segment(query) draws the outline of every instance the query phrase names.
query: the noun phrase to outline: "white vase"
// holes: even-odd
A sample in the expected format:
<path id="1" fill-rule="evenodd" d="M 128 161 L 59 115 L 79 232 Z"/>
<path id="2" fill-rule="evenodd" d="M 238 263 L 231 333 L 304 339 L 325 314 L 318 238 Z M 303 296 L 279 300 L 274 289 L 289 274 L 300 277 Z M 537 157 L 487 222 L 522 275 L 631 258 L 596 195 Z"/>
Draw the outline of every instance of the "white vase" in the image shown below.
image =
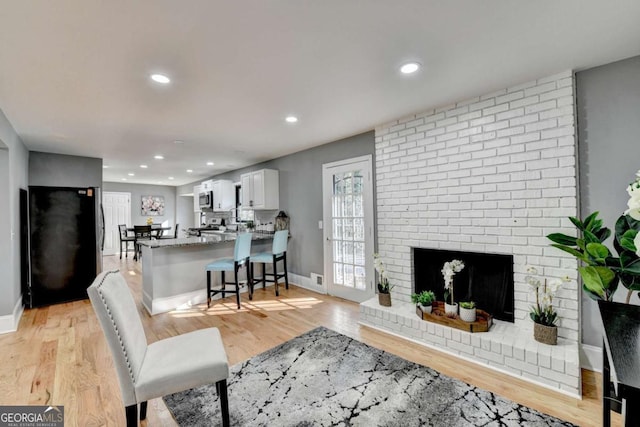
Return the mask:
<path id="1" fill-rule="evenodd" d="M 445 313 L 448 314 L 457 314 L 458 310 L 458 305 L 459 304 L 455 303 L 452 305 L 445 302 Z"/>
<path id="2" fill-rule="evenodd" d="M 468 322 L 475 322 L 476 320 L 476 308 L 469 309 L 462 307 L 460 307 L 460 313 L 459 315 L 461 320 Z"/>
<path id="3" fill-rule="evenodd" d="M 421 310 L 425 313 L 432 313 L 432 305 L 428 305 L 428 306 L 421 305 Z"/>

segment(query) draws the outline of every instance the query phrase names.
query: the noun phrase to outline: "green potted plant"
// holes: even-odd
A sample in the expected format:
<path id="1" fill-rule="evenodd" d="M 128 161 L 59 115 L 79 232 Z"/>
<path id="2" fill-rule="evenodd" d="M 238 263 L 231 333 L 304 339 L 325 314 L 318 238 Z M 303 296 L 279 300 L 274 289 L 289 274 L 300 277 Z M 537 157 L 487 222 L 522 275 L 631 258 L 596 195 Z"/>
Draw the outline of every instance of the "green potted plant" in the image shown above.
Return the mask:
<path id="1" fill-rule="evenodd" d="M 467 322 L 475 322 L 477 317 L 476 306 L 475 302 L 471 301 L 466 302 L 460 302 L 459 315 L 460 319 Z"/>
<path id="2" fill-rule="evenodd" d="M 430 291 L 423 291 L 419 293 L 414 293 L 411 295 L 411 299 L 414 304 L 421 306 L 422 311 L 428 313 L 432 313 L 432 305 L 436 298 L 434 292 L 429 290 Z"/>
<path id="3" fill-rule="evenodd" d="M 380 257 L 377 253 L 372 256 L 374 256 L 374 267 L 378 274 L 378 285 L 377 283 L 379 304 L 382 306 L 391 306 L 391 302 L 390 291 L 395 285 L 390 285 L 384 263 Z"/>
<path id="4" fill-rule="evenodd" d="M 529 266 L 527 270 L 528 275 L 524 278 L 535 294 L 536 304 L 530 308 L 530 317 L 534 323 L 534 339 L 539 342 L 551 345 L 557 345 L 557 328 L 556 323 L 558 315 L 553 306 L 553 298 L 563 283 L 571 280 L 567 277 L 560 279 L 554 279 L 547 283 L 547 280 L 542 281 L 537 275 L 537 268 Z"/>
<path id="5" fill-rule="evenodd" d="M 461 260 L 453 260 L 445 263 L 441 271 L 444 277 L 445 295 L 445 314 L 456 317 L 458 310 L 458 306 L 454 299 L 453 279 L 455 274 L 463 270 L 465 266 Z M 450 298 L 450 304 L 448 301 Z"/>

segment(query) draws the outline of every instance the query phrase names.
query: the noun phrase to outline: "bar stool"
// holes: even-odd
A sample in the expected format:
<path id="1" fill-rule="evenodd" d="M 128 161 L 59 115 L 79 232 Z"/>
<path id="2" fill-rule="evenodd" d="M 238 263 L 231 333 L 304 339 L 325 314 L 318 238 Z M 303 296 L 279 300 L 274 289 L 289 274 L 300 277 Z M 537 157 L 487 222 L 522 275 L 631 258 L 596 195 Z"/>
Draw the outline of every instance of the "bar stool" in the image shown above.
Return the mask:
<path id="1" fill-rule="evenodd" d="M 275 231 L 271 252 L 263 252 L 250 256 L 251 268 L 251 277 L 254 278 L 254 263 L 262 263 L 262 277 L 251 282 L 252 287 L 257 283 L 263 282 L 263 288 L 266 288 L 266 282 L 273 282 L 275 285 L 275 294 L 279 297 L 278 282 L 278 278 L 284 278 L 286 289 L 289 289 L 286 256 L 288 240 L 288 230 Z M 277 272 L 277 261 L 282 261 L 284 265 L 284 272 L 280 273 Z M 266 263 L 271 263 L 273 267 L 273 273 L 266 273 Z M 267 279 L 267 275 L 273 277 L 273 280 Z"/>
<path id="2" fill-rule="evenodd" d="M 249 267 L 249 263 L 252 233 L 242 233 L 237 235 L 236 240 L 233 259 L 221 259 L 210 263 L 206 266 L 207 278 L 207 307 L 210 308 L 211 296 L 221 293 L 223 299 L 226 293 L 235 293 L 236 295 L 238 309 L 240 309 L 240 288 L 238 278 L 238 274 L 240 267 L 245 266 L 247 275 L 249 292 L 249 299 L 252 299 L 252 294 L 253 288 L 251 284 L 251 276 Z M 221 271 L 221 288 L 213 290 L 211 287 L 211 271 Z M 234 282 L 225 282 L 225 271 L 233 271 L 235 277 Z M 226 291 L 226 284 L 231 284 L 235 285 L 235 291 Z"/>

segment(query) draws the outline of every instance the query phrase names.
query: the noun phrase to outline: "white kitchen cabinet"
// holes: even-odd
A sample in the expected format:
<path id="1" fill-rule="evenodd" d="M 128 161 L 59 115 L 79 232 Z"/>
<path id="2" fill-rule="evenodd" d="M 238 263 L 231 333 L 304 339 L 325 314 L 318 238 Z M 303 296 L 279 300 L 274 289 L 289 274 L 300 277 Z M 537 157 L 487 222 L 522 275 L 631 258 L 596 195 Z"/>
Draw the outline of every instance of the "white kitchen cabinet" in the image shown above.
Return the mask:
<path id="1" fill-rule="evenodd" d="M 193 187 L 193 192 L 194 208 L 194 212 L 198 213 L 202 211 L 201 210 L 199 203 L 199 195 L 203 190 L 202 185 L 197 185 Z"/>
<path id="2" fill-rule="evenodd" d="M 209 180 L 205 181 L 200 184 L 201 190 L 203 192 L 209 191 L 213 191 L 213 187 L 214 181 L 212 180 Z"/>
<path id="3" fill-rule="evenodd" d="M 241 175 L 242 195 L 242 209 L 267 210 L 279 210 L 279 174 L 277 170 L 265 169 L 260 170 Z"/>
<path id="4" fill-rule="evenodd" d="M 218 180 L 212 182 L 213 201 L 214 205 L 213 210 L 216 212 L 226 212 L 234 208 L 235 208 L 235 186 L 232 181 L 226 180 Z"/>

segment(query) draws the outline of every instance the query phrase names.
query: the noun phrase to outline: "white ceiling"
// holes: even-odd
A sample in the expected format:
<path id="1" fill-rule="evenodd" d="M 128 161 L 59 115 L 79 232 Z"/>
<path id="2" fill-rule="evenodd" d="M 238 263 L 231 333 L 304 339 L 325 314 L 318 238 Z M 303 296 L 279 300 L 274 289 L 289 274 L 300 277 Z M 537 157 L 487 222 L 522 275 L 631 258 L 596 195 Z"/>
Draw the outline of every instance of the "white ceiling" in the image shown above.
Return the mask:
<path id="1" fill-rule="evenodd" d="M 513 0 L 318 0 L 177 1 L 173 0 L 32 0 L 26 1 L 0 0 L 0 107 L 30 150 L 104 158 L 104 180 L 178 185 L 366 131 L 392 119 L 568 69 L 583 69 L 640 54 L 640 0 L 562 0 L 517 1 Z M 408 60 L 417 60 L 425 66 L 416 76 L 401 76 L 397 67 Z M 169 74 L 173 83 L 162 88 L 147 78 L 153 71 Z M 283 120 L 289 113 L 301 119 L 293 126 Z M 154 154 L 164 154 L 165 160 L 153 160 Z"/>

